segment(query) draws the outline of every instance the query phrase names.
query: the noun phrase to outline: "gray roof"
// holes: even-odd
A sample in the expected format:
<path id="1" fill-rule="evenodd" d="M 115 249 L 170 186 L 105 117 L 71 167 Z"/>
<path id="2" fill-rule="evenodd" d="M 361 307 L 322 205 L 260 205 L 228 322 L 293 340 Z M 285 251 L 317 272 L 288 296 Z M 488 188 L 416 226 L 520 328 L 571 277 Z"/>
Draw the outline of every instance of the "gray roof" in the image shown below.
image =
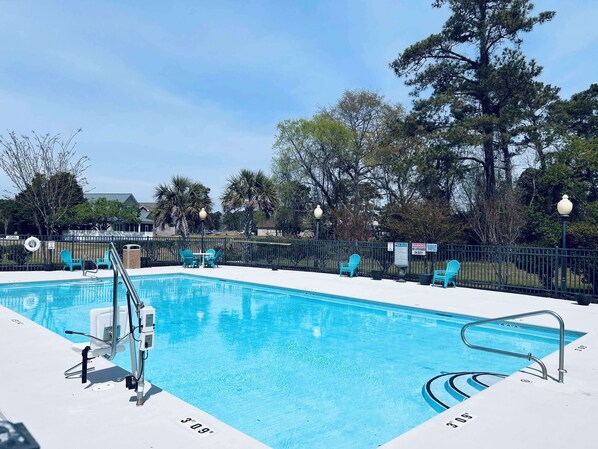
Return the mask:
<path id="1" fill-rule="evenodd" d="M 140 201 L 139 206 L 142 207 L 151 212 L 152 211 L 156 208 L 156 203 L 154 202 L 141 202 Z"/>
<path id="2" fill-rule="evenodd" d="M 115 200 L 125 204 L 126 205 L 133 205 L 138 206 L 139 204 L 135 198 L 131 193 L 88 193 L 83 196 L 88 200 L 96 200 L 100 198 L 104 198 L 109 201 L 113 201 Z"/>
<path id="3" fill-rule="evenodd" d="M 144 209 L 140 209 L 139 213 L 139 217 L 141 221 L 141 223 L 153 223 L 153 219 L 151 217 L 151 212 L 148 211 Z"/>

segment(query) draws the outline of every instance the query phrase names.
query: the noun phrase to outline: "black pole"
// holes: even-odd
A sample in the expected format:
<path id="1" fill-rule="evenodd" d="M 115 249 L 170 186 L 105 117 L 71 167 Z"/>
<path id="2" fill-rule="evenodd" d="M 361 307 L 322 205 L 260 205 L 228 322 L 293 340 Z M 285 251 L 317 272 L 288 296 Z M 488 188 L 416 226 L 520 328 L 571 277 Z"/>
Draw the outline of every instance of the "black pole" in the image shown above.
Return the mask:
<path id="1" fill-rule="evenodd" d="M 202 225 L 202 229 L 201 244 L 201 252 L 204 253 L 204 221 L 206 221 L 202 219 L 201 221 Z"/>
<path id="2" fill-rule="evenodd" d="M 82 354 L 82 363 L 81 380 L 83 384 L 87 382 L 88 364 L 88 353 L 91 349 L 90 346 L 87 346 L 83 349 Z"/>
<path id="3" fill-rule="evenodd" d="M 320 219 L 316 218 L 316 229 L 315 240 L 316 244 L 314 246 L 314 268 L 317 269 L 319 265 L 318 256 L 317 258 L 318 253 L 318 249 L 317 242 L 319 238 L 319 223 Z"/>
<path id="4" fill-rule="evenodd" d="M 562 296 L 565 297 L 567 289 L 566 270 L 566 243 L 567 221 L 567 217 L 563 215 L 562 220 L 562 250 L 561 273 L 561 282 Z"/>

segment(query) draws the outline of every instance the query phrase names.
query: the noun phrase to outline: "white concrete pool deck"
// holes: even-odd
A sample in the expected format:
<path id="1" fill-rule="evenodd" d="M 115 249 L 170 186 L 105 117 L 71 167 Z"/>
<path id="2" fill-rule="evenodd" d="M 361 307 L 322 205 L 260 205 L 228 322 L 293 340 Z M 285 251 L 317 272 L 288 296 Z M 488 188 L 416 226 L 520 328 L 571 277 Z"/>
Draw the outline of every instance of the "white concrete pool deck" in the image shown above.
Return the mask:
<path id="1" fill-rule="evenodd" d="M 588 333 L 565 348 L 565 383 L 557 383 L 558 352 L 544 358 L 551 380 L 541 380 L 534 366 L 508 378 L 382 446 L 383 449 L 408 448 L 478 449 L 557 448 L 596 449 L 598 442 L 598 305 L 579 306 L 575 302 L 461 288 L 445 289 L 387 280 L 377 281 L 365 277 L 349 278 L 326 274 L 222 266 L 216 269 L 149 268 L 129 271 L 131 275 L 183 273 L 293 288 L 479 317 L 495 317 L 547 309 L 556 312 L 564 319 L 567 329 Z M 65 379 L 63 372 L 81 359 L 72 349 L 70 342 L 4 307 L 0 307 L 0 409 L 11 421 L 24 423 L 43 449 L 170 448 L 198 447 L 211 449 L 268 448 L 262 444 L 155 386 L 149 389 L 144 407 L 136 407 L 132 392 L 125 389 L 123 378 L 127 373 L 103 360 L 93 361 L 98 371 L 89 375 L 89 381 L 85 386 L 77 379 Z M 81 272 L 0 272 L 0 283 L 81 279 Z M 201 436 L 180 421 L 186 418 L 194 418 L 215 432 Z M 540 316 L 519 321 L 551 327 L 559 326 L 552 316 Z M 363 416 L 363 423 L 355 423 L 359 431 L 367 431 L 368 416 Z M 474 418 L 458 420 L 462 413 Z M 106 270 L 98 275 L 111 276 Z"/>

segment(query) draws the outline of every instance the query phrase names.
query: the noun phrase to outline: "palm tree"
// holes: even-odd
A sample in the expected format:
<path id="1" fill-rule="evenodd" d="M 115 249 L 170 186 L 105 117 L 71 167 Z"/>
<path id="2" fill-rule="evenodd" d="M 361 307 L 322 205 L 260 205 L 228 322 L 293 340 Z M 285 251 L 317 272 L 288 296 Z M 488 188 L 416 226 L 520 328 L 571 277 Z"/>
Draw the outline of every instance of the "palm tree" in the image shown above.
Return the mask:
<path id="1" fill-rule="evenodd" d="M 191 226 L 195 228 L 200 221 L 199 213 L 203 207 L 207 212 L 211 212 L 212 202 L 209 196 L 210 189 L 199 183 L 194 182 L 189 178 L 182 176 L 173 176 L 170 185 L 162 184 L 158 185 L 155 190 L 154 197 L 157 203 L 154 211 L 155 217 L 155 222 L 157 226 L 169 225 L 174 226 L 177 233 L 181 234 L 183 238 L 188 239 Z"/>
<path id="2" fill-rule="evenodd" d="M 244 209 L 245 213 L 245 218 L 244 233 L 247 239 L 251 235 L 251 231 L 253 223 L 253 211 L 260 210 L 269 218 L 278 203 L 274 182 L 260 170 L 256 172 L 245 169 L 240 171 L 239 175 L 229 178 L 225 191 L 221 198 L 222 205 L 225 212 Z"/>

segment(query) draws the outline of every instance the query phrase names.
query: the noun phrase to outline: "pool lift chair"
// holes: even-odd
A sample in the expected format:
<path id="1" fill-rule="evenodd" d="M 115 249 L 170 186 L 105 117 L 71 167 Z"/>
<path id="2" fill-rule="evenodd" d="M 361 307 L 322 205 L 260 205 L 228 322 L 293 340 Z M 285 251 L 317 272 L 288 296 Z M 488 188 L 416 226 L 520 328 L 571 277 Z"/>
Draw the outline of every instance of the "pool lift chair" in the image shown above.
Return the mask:
<path id="1" fill-rule="evenodd" d="M 95 369 L 88 366 L 88 362 L 97 357 L 102 357 L 108 360 L 113 360 L 117 353 L 127 350 L 125 344 L 128 340 L 131 363 L 131 375 L 126 377 L 126 385 L 128 389 L 134 389 L 137 394 L 137 405 L 141 406 L 144 402 L 144 367 L 148 351 L 154 348 L 155 312 L 153 307 L 145 305 L 140 299 L 126 271 L 113 243 L 110 243 L 109 256 L 113 272 L 113 282 L 112 307 L 94 309 L 90 310 L 90 334 L 68 330 L 64 332 L 70 335 L 81 335 L 90 338 L 89 343 L 73 343 L 73 350 L 81 353 L 82 361 L 64 372 L 66 378 L 77 377 L 80 373 L 82 382 L 87 383 L 87 373 Z M 119 275 L 125 287 L 127 301 L 126 306 L 118 306 L 118 297 Z M 133 306 L 137 321 L 133 323 Z"/>
<path id="2" fill-rule="evenodd" d="M 95 367 L 89 367 L 88 362 L 97 357 L 103 356 L 107 358 L 112 353 L 113 321 L 113 307 L 107 307 L 105 308 L 97 308 L 90 311 L 90 334 L 68 330 L 64 332 L 70 335 L 80 335 L 89 337 L 89 343 L 75 343 L 71 346 L 73 350 L 82 354 L 82 362 L 76 365 L 65 372 L 65 376 L 69 378 L 77 376 L 81 373 L 82 383 L 86 383 L 87 379 L 87 373 L 95 370 Z M 125 339 L 132 335 L 126 332 L 128 320 L 128 309 L 121 305 L 118 309 L 116 331 L 117 338 L 116 353 L 121 352 L 125 350 L 125 346 L 122 344 Z M 83 368 L 78 371 L 73 370 L 80 366 Z"/>

